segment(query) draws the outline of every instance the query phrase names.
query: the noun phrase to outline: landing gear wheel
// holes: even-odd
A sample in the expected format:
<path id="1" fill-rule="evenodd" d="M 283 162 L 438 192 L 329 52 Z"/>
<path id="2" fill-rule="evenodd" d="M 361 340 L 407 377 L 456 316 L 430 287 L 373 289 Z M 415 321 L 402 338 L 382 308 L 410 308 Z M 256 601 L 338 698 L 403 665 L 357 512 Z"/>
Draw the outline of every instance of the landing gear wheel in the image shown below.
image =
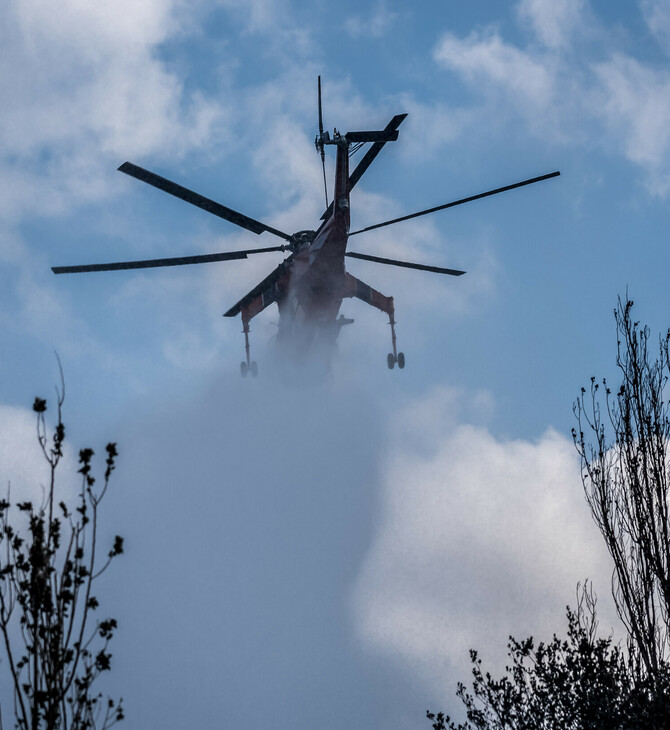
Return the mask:
<path id="1" fill-rule="evenodd" d="M 403 369 L 405 366 L 405 357 L 403 352 L 399 352 L 397 356 L 397 362 L 399 369 Z"/>
<path id="2" fill-rule="evenodd" d="M 249 370 L 249 368 L 246 362 L 242 361 L 240 365 L 240 370 L 242 378 L 246 378 Z"/>
<path id="3" fill-rule="evenodd" d="M 394 368 L 396 360 L 395 356 L 391 353 L 390 352 L 387 356 L 387 364 L 389 369 L 391 370 Z"/>
<path id="4" fill-rule="evenodd" d="M 258 370 L 256 361 L 252 361 L 250 366 L 250 370 L 252 377 L 256 378 L 258 374 Z"/>

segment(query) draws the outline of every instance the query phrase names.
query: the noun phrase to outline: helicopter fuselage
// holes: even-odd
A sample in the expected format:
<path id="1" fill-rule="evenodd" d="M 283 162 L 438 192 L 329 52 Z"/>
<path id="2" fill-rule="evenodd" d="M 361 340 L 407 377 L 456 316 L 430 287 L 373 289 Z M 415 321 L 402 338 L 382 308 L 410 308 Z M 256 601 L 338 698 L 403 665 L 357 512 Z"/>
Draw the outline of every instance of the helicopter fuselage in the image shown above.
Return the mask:
<path id="1" fill-rule="evenodd" d="M 303 249 L 297 252 L 292 260 L 284 299 L 278 301 L 280 314 L 279 341 L 293 348 L 296 339 L 303 351 L 314 343 L 315 339 L 333 344 L 339 331 L 336 321 L 345 292 L 346 273 L 344 260 L 347 244 L 350 222 L 350 208 L 348 182 L 348 145 L 344 143 L 337 147 L 334 203 L 331 215 L 314 235 L 313 241 Z"/>

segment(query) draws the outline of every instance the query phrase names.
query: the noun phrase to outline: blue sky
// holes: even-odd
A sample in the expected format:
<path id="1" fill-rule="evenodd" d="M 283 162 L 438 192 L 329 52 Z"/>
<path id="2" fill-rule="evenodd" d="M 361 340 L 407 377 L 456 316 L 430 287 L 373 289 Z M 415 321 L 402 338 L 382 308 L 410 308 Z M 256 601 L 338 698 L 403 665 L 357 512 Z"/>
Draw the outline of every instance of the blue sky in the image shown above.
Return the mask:
<path id="1" fill-rule="evenodd" d="M 26 489 L 39 480 L 29 406 L 35 394 L 49 395 L 58 376 L 53 351 L 62 359 L 67 385 L 66 417 L 73 449 L 118 440 L 122 456 L 107 514 L 109 532 L 127 536 L 127 554 L 108 577 L 104 605 L 121 619 L 109 689 L 127 698 L 128 726 L 266 725 L 364 728 L 420 726 L 425 707 L 455 709 L 455 682 L 468 676 L 467 648 L 475 646 L 500 663 L 508 633 L 546 635 L 560 628 L 577 580 L 594 577 L 606 628 L 616 623 L 607 599 L 609 567 L 584 507 L 570 431 L 574 396 L 591 375 L 615 376 L 613 307 L 627 289 L 653 330 L 666 329 L 670 174 L 670 4 L 666 1 L 521 0 L 517 2 L 347 2 L 122 0 L 112 3 L 6 1 L 0 11 L 0 177 L 3 181 L 0 203 L 0 453 L 6 478 Z M 143 272 L 54 277 L 50 266 L 194 254 L 273 245 L 115 171 L 127 159 L 284 231 L 314 228 L 324 205 L 320 165 L 314 147 L 318 74 L 322 74 L 325 125 L 343 130 L 381 128 L 397 113 L 408 112 L 397 142 L 387 145 L 351 196 L 354 229 L 558 169 L 559 178 L 351 239 L 352 250 L 467 270 L 457 279 L 352 261 L 348 270 L 395 300 L 399 346 L 408 358 L 404 372 L 386 370 L 389 330 L 383 314 L 347 300 L 341 311 L 356 323 L 342 331 L 328 387 L 286 385 L 272 373 L 275 310 L 252 322 L 252 346 L 262 376 L 240 381 L 241 323 L 220 316 L 281 260 L 279 253 L 244 261 Z"/>

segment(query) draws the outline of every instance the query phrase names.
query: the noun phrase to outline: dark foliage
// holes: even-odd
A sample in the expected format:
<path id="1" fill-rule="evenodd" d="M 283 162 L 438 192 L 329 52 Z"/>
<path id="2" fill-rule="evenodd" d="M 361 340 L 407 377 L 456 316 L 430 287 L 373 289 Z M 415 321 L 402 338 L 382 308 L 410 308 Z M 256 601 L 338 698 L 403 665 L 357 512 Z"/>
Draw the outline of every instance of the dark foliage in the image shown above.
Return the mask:
<path id="1" fill-rule="evenodd" d="M 624 652 L 608 638 L 596 638 L 595 602 L 588 598 L 588 612 L 582 611 L 582 603 L 577 611 L 567 610 L 568 628 L 567 637 L 562 639 L 555 635 L 550 642 L 535 644 L 533 637 L 519 641 L 510 636 L 508 652 L 511 663 L 503 677 L 497 680 L 482 669 L 482 662 L 476 651 L 471 651 L 473 680 L 471 691 L 459 682 L 457 695 L 465 705 L 467 722 L 458 725 L 443 713 L 426 713 L 435 730 L 605 730 L 655 730 L 670 726 L 670 667 L 663 665 L 653 683 L 639 676 L 634 670 Z"/>
<path id="2" fill-rule="evenodd" d="M 123 539 L 117 536 L 103 563 L 98 565 L 96 550 L 99 505 L 107 490 L 117 455 L 116 444 L 108 443 L 104 477 L 98 485 L 92 473 L 93 450 L 84 448 L 79 454 L 81 488 L 73 508 L 56 497 L 56 470 L 63 456 L 65 429 L 61 416 L 64 390 L 60 389 L 57 402 L 57 422 L 52 437 L 48 439 L 45 418 L 47 407 L 45 399 L 36 398 L 33 407 L 37 417 L 37 435 L 44 456 L 50 466 L 50 481 L 42 504 L 25 501 L 12 506 L 9 497 L 0 501 L 0 625 L 8 671 L 13 681 L 15 725 L 19 730 L 79 730 L 110 727 L 123 718 L 122 704 L 95 692 L 94 683 L 101 673 L 110 669 L 111 654 L 108 647 L 117 626 L 116 619 L 110 618 L 94 622 L 90 614 L 100 606 L 92 590 L 95 581 L 105 571 L 112 559 L 123 552 Z"/>

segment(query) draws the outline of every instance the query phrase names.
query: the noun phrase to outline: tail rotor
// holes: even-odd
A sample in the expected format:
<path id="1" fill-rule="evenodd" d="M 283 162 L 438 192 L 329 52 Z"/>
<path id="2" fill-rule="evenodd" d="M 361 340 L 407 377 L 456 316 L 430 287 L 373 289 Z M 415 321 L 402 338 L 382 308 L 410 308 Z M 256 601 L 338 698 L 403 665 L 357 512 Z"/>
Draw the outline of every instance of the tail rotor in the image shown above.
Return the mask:
<path id="1" fill-rule="evenodd" d="M 323 174 L 324 189 L 326 204 L 326 209 L 329 206 L 325 166 L 325 152 L 324 147 L 330 140 L 328 132 L 324 133 L 323 124 L 322 105 L 321 82 L 321 78 L 319 74 L 318 79 L 318 112 L 319 134 L 315 140 L 315 146 L 321 157 Z"/>

